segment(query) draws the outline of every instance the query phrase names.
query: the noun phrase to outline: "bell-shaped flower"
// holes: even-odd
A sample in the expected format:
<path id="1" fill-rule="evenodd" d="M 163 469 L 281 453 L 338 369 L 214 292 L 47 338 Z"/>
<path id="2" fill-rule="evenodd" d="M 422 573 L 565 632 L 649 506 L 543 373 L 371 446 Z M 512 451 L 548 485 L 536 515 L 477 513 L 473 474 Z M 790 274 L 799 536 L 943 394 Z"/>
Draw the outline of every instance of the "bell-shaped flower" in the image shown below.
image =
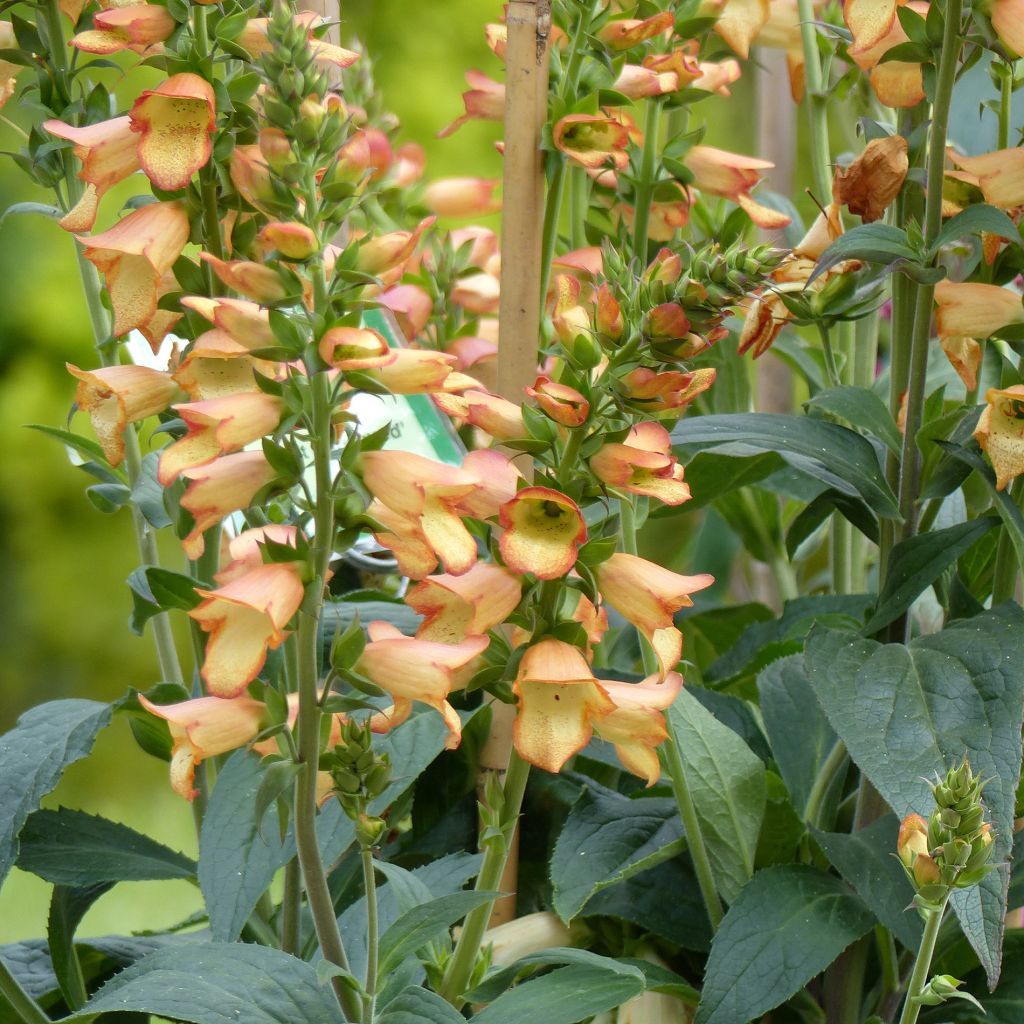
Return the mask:
<path id="1" fill-rule="evenodd" d="M 615 710 L 615 706 L 595 677 L 579 648 L 550 637 L 528 648 L 520 663 L 513 690 L 518 702 L 518 713 L 513 726 L 513 741 L 518 754 L 528 762 L 552 773 L 558 773 L 566 762 L 590 741 L 596 721 Z"/>
<path id="2" fill-rule="evenodd" d="M 266 711 L 265 704 L 243 695 L 229 700 L 214 696 L 196 698 L 169 705 L 156 705 L 140 694 L 138 700 L 145 710 L 168 723 L 172 744 L 170 779 L 172 788 L 190 802 L 199 792 L 194 788 L 194 769 L 206 759 L 230 752 L 252 741 L 261 730 Z"/>
<path id="3" fill-rule="evenodd" d="M 410 579 L 423 579 L 436 569 L 439 557 L 427 539 L 417 519 L 409 518 L 394 511 L 375 498 L 367 508 L 367 515 L 381 527 L 373 531 L 374 537 L 379 544 L 392 552 L 402 575 Z"/>
<path id="4" fill-rule="evenodd" d="M 731 95 L 730 85 L 738 81 L 741 76 L 741 69 L 739 64 L 734 58 L 721 61 L 713 62 L 700 62 L 698 66 L 700 74 L 689 84 L 691 88 L 698 89 L 726 97 Z"/>
<path id="5" fill-rule="evenodd" d="M 195 521 L 193 528 L 183 541 L 183 546 L 189 558 L 196 559 L 204 552 L 203 533 L 232 512 L 247 508 L 256 494 L 276 477 L 276 473 L 261 451 L 244 451 L 221 457 L 208 465 L 184 470 L 181 475 L 190 482 L 181 500 L 181 506 L 191 513 Z"/>
<path id="6" fill-rule="evenodd" d="M 146 205 L 128 214 L 107 231 L 91 236 L 76 236 L 84 247 L 84 255 L 104 275 L 113 310 L 113 335 L 120 336 L 144 326 L 152 320 L 157 311 L 158 298 L 163 277 L 180 255 L 189 237 L 189 220 L 184 206 L 176 202 L 160 202 Z"/>
<path id="7" fill-rule="evenodd" d="M 576 562 L 579 546 L 587 541 L 587 530 L 581 511 L 574 501 L 560 492 L 544 486 L 530 486 L 522 489 L 500 509 L 500 522 L 504 530 L 499 539 L 499 548 L 504 561 L 514 572 L 534 574 L 541 579 L 554 579 L 566 575 Z"/>
<path id="8" fill-rule="evenodd" d="M 576 427 L 585 423 L 589 415 L 590 405 L 584 395 L 574 388 L 551 380 L 548 376 L 543 374 L 537 377 L 533 386 L 524 389 L 526 394 L 535 400 L 540 408 L 552 419 L 563 426 Z"/>
<path id="9" fill-rule="evenodd" d="M 357 671 L 390 694 L 395 701 L 390 720 L 395 723 L 407 717 L 413 702 L 423 703 L 435 709 L 442 715 L 449 732 L 446 746 L 450 749 L 457 747 L 461 739 L 461 720 L 447 699 L 451 692 L 464 686 L 472 674 L 474 661 L 487 649 L 489 641 L 485 636 L 469 636 L 458 643 L 443 643 L 432 640 L 407 637 L 387 622 L 371 622 L 368 628 L 369 641 L 355 667 Z"/>
<path id="10" fill-rule="evenodd" d="M 366 372 L 395 395 L 429 394 L 443 390 L 456 362 L 455 357 L 434 349 L 391 349 L 392 359 L 371 369 Z"/>
<path id="11" fill-rule="evenodd" d="M 226 565 L 215 574 L 215 580 L 219 585 L 223 585 L 264 564 L 263 552 L 265 544 L 297 548 L 300 534 L 296 526 L 287 524 L 267 524 L 269 525 L 244 530 L 227 543 Z"/>
<path id="12" fill-rule="evenodd" d="M 454 217 L 485 216 L 501 210 L 501 201 L 493 195 L 500 184 L 500 179 L 485 179 L 465 177 L 438 179 L 427 185 L 424 194 L 424 202 L 431 211 L 439 216 Z"/>
<path id="13" fill-rule="evenodd" d="M 99 368 L 92 371 L 85 371 L 68 362 L 67 370 L 79 380 L 75 397 L 77 406 L 89 415 L 92 426 L 110 466 L 118 466 L 124 458 L 124 432 L 129 424 L 145 419 L 165 410 L 178 392 L 178 386 L 168 373 L 141 365 L 128 365 Z"/>
<path id="14" fill-rule="evenodd" d="M 1024 307 L 1020 293 L 1011 289 L 985 283 L 940 281 L 935 287 L 936 317 L 938 332 L 941 336 L 968 336 L 980 339 L 989 337 L 1004 327 L 1024 322 Z"/>
<path id="15" fill-rule="evenodd" d="M 306 225 L 298 222 L 275 222 L 265 224 L 257 236 L 257 245 L 264 254 L 275 251 L 287 260 L 300 261 L 307 260 L 319 250 L 319 243 L 313 230 Z"/>
<path id="16" fill-rule="evenodd" d="M 368 328 L 340 326 L 328 329 L 321 338 L 319 345 L 320 356 L 330 366 L 339 370 L 362 370 L 384 366 L 395 361 L 396 353 L 391 350 L 385 338 L 378 331 Z"/>
<path id="17" fill-rule="evenodd" d="M 963 336 L 941 336 L 939 340 L 943 351 L 951 365 L 965 385 L 967 391 L 974 391 L 978 385 L 978 374 L 980 370 L 983 356 L 982 349 L 976 339 Z"/>
<path id="18" fill-rule="evenodd" d="M 598 289 L 595 295 L 595 302 L 594 325 L 598 334 L 614 341 L 620 338 L 624 330 L 624 321 L 621 310 L 621 305 L 615 297 L 609 285 L 605 281 Z"/>
<path id="19" fill-rule="evenodd" d="M 592 657 L 594 647 L 598 645 L 609 628 L 607 612 L 605 608 L 599 608 L 585 595 L 579 592 L 576 605 L 571 617 L 583 627 L 587 637 L 587 644 L 586 653 L 588 658 Z"/>
<path id="20" fill-rule="evenodd" d="M 674 614 L 682 608 L 692 606 L 691 594 L 711 586 L 715 582 L 711 575 L 684 576 L 640 557 L 618 551 L 594 569 L 602 599 L 617 610 L 645 636 L 656 654 L 660 667 L 659 678 L 664 679 L 676 666 L 682 654 L 682 635 L 674 624 Z"/>
<path id="21" fill-rule="evenodd" d="M 215 126 L 215 99 L 212 85 L 200 76 L 187 72 L 169 77 L 155 89 L 143 91 L 130 111 L 132 129 L 141 135 L 138 147 L 138 155 L 143 171 L 155 186 L 161 190 L 172 191 L 187 187 L 194 173 L 208 162 L 212 149 L 211 136 Z"/>
<path id="22" fill-rule="evenodd" d="M 284 399 L 258 391 L 254 391 L 178 405 L 174 407 L 187 426 L 187 433 L 162 451 L 159 459 L 158 482 L 167 487 L 186 469 L 202 466 L 223 455 L 241 450 L 247 445 L 273 432 L 277 427 L 285 410 Z"/>
<path id="23" fill-rule="evenodd" d="M 137 3 L 129 6 L 116 6 L 95 12 L 93 19 L 94 28 L 76 34 L 69 44 L 84 52 L 103 55 L 129 50 L 142 54 L 155 45 L 164 42 L 178 26 L 164 6 L 156 4 Z"/>
<path id="24" fill-rule="evenodd" d="M 720 12 L 714 27 L 715 32 L 722 37 L 734 52 L 744 59 L 748 58 L 751 45 L 768 21 L 770 14 L 770 0 L 713 0 L 708 6 Z"/>
<path id="25" fill-rule="evenodd" d="M 521 597 L 521 582 L 515 574 L 500 566 L 478 561 L 470 570 L 458 577 L 448 574 L 429 576 L 411 588 L 405 596 L 405 602 L 425 619 L 416 633 L 418 638 L 446 643 L 459 643 L 472 635 L 482 635 L 504 621 L 518 605 Z"/>
<path id="26" fill-rule="evenodd" d="M 435 404 L 443 411 L 461 424 L 469 424 L 487 433 L 493 439 L 503 441 L 526 437 L 526 430 L 520 406 L 505 399 L 481 390 L 469 389 L 460 394 L 440 392 L 433 395 Z"/>
<path id="27" fill-rule="evenodd" d="M 848 48 L 849 57 L 864 71 L 868 73 L 871 85 L 880 102 L 891 107 L 903 109 L 915 106 L 925 98 L 922 69 L 919 63 L 900 61 L 882 61 L 882 57 L 893 47 L 907 43 L 909 39 L 896 13 L 899 3 L 895 0 L 849 0 L 844 5 L 844 17 L 854 36 L 853 44 Z M 906 7 L 923 17 L 928 13 L 929 5 L 921 0 L 911 0 Z"/>
<path id="28" fill-rule="evenodd" d="M 187 296 L 181 299 L 181 305 L 193 310 L 237 341 L 252 349 L 275 345 L 275 337 L 269 323 L 269 312 L 255 303 L 247 300 L 225 297 Z"/>
<path id="29" fill-rule="evenodd" d="M 604 24 L 598 33 L 598 38 L 615 51 L 624 51 L 672 30 L 674 23 L 674 18 L 671 12 L 665 10 L 644 19 L 624 18 L 610 20 Z"/>
<path id="30" fill-rule="evenodd" d="M 1024 148 L 1016 147 L 973 156 L 962 155 L 952 150 L 947 151 L 950 161 L 957 167 L 974 176 L 986 202 L 1005 210 L 1012 210 L 1024 204 Z"/>
<path id="31" fill-rule="evenodd" d="M 390 450 L 364 453 L 361 458 L 364 484 L 371 493 L 388 508 L 412 524 L 435 553 L 450 574 L 465 573 L 477 560 L 477 547 L 458 510 L 459 501 L 468 496 L 477 485 L 477 478 L 465 469 L 437 462 L 409 452 Z"/>
<path id="32" fill-rule="evenodd" d="M 16 91 L 18 74 L 23 70 L 23 66 L 0 58 L 0 110 L 9 101 Z M 15 50 L 19 48 L 13 26 L 10 21 L 0 21 L 0 49 L 6 49 Z"/>
<path id="33" fill-rule="evenodd" d="M 552 136 L 554 146 L 575 162 L 587 168 L 596 169 L 605 167 L 609 162 L 620 171 L 628 165 L 627 147 L 629 138 L 627 129 L 618 121 L 603 115 L 569 114 L 558 120 L 553 127 Z"/>
<path id="34" fill-rule="evenodd" d="M 388 288 L 377 297 L 377 301 L 392 312 L 400 328 L 407 339 L 415 339 L 426 327 L 433 313 L 433 300 L 429 293 L 420 286 L 409 284 L 399 284 Z"/>
<path id="35" fill-rule="evenodd" d="M 218 278 L 229 288 L 240 293 L 257 302 L 279 302 L 288 296 L 288 290 L 278 273 L 273 267 L 256 262 L 244 260 L 225 261 L 203 251 L 199 257 L 205 262 L 209 264 Z"/>
<path id="36" fill-rule="evenodd" d="M 1024 5 L 1021 0 L 991 0 L 988 11 L 993 29 L 1000 42 L 1013 57 L 1024 57 Z"/>
<path id="37" fill-rule="evenodd" d="M 791 217 L 756 202 L 751 195 L 751 191 L 760 180 L 760 172 L 774 166 L 771 162 L 736 154 L 712 147 L 700 145 L 692 147 L 682 161 L 694 176 L 694 185 L 702 191 L 728 199 L 740 206 L 757 226 L 767 229 L 778 229 L 790 224 Z"/>
<path id="38" fill-rule="evenodd" d="M 687 225 L 694 197 L 684 186 L 675 182 L 667 182 L 665 188 L 659 189 L 659 194 L 667 197 L 650 203 L 648 236 L 651 241 L 661 242 L 670 241 L 678 231 Z M 615 205 L 612 212 L 619 212 L 630 229 L 635 223 L 636 210 L 633 206 L 624 203 Z M 673 194 L 678 198 L 667 198 Z"/>
<path id="39" fill-rule="evenodd" d="M 1011 480 L 1024 471 L 1024 385 L 1014 385 L 1005 389 L 990 388 L 986 395 L 986 406 L 973 433 L 982 448 L 989 456 L 996 474 L 998 490 L 1003 490 Z"/>
<path id="40" fill-rule="evenodd" d="M 656 673 L 639 683 L 599 680 L 600 684 L 615 706 L 615 710 L 595 721 L 595 730 L 601 739 L 613 744 L 620 761 L 632 773 L 646 780 L 648 787 L 657 783 L 661 774 L 656 748 L 668 735 L 663 713 L 673 702 L 682 688 L 682 676 L 676 672 L 669 672 L 662 682 Z"/>
<path id="41" fill-rule="evenodd" d="M 507 455 L 492 449 L 481 449 L 468 452 L 463 461 L 462 469 L 474 479 L 474 486 L 470 493 L 458 501 L 458 508 L 464 514 L 483 521 L 498 516 L 501 508 L 515 497 L 522 476 Z"/>
<path id="42" fill-rule="evenodd" d="M 500 278 L 494 274 L 484 271 L 461 276 L 454 283 L 448 296 L 452 303 L 471 313 L 490 314 L 498 312 L 500 301 Z"/>
<path id="43" fill-rule="evenodd" d="M 72 142 L 74 155 L 83 163 L 77 176 L 88 185 L 81 200 L 61 221 L 61 226 L 70 231 L 89 231 L 93 227 L 99 202 L 107 190 L 139 169 L 137 150 L 137 138 L 131 129 L 129 117 L 125 116 L 82 127 L 76 127 L 55 119 L 46 120 L 42 126 L 49 134 Z"/>
<path id="44" fill-rule="evenodd" d="M 690 488 L 684 481 L 684 470 L 671 452 L 671 440 L 667 430 L 656 422 L 643 422 L 632 427 L 623 443 L 610 443 L 603 446 L 590 460 L 590 469 L 603 483 L 620 491 L 653 497 L 670 506 L 680 505 L 691 498 Z"/>
<path id="45" fill-rule="evenodd" d="M 205 600 L 187 613 L 209 635 L 201 675 L 210 693 L 216 696 L 230 698 L 242 693 L 263 667 L 268 649 L 277 649 L 289 635 L 285 627 L 298 610 L 304 595 L 299 562 L 261 564 L 214 590 L 197 590 L 197 594 Z"/>
<path id="46" fill-rule="evenodd" d="M 622 381 L 627 399 L 653 414 L 680 414 L 702 393 L 714 383 L 717 373 L 716 368 L 708 367 L 689 372 L 675 371 L 658 372 L 646 367 L 639 367 L 623 376 Z"/>
<path id="47" fill-rule="evenodd" d="M 437 137 L 441 138 L 449 136 L 465 123 L 476 119 L 498 121 L 503 120 L 505 109 L 505 86 L 478 71 L 472 70 L 466 72 L 465 77 L 471 89 L 463 94 L 465 113 L 439 132 Z"/>
<path id="48" fill-rule="evenodd" d="M 265 205 L 276 198 L 270 168 L 258 145 L 236 145 L 232 151 L 229 166 L 229 174 L 231 182 L 239 193 L 249 204 L 258 209 L 263 209 Z"/>
<path id="49" fill-rule="evenodd" d="M 250 348 L 225 330 L 217 328 L 206 332 L 199 336 L 179 363 L 173 374 L 174 379 L 193 400 L 201 400 L 255 390 L 257 386 L 254 371 L 272 379 L 283 379 L 287 375 L 281 364 L 256 359 L 250 355 Z"/>
<path id="50" fill-rule="evenodd" d="M 509 967 L 525 956 L 560 947 L 567 947 L 573 944 L 573 933 L 554 912 L 541 911 L 522 916 L 490 928 L 484 934 L 480 947 L 489 949 L 489 961 L 492 967 Z"/>
<path id="51" fill-rule="evenodd" d="M 646 66 L 625 64 L 612 86 L 613 89 L 632 100 L 668 95 L 680 89 L 679 76 L 673 71 L 658 71 Z"/>
<path id="52" fill-rule="evenodd" d="M 835 200 L 849 209 L 851 213 L 861 217 L 866 224 L 880 219 L 901 190 L 909 168 L 907 141 L 902 136 L 894 135 L 872 140 L 852 163 L 844 168 L 837 168 L 833 185 Z"/>
<path id="53" fill-rule="evenodd" d="M 413 255 L 423 233 L 435 222 L 436 218 L 431 216 L 422 220 L 413 231 L 399 231 L 378 235 L 361 242 L 356 257 L 356 268 L 362 272 L 386 279 L 390 277 L 398 279 L 405 265 Z"/>

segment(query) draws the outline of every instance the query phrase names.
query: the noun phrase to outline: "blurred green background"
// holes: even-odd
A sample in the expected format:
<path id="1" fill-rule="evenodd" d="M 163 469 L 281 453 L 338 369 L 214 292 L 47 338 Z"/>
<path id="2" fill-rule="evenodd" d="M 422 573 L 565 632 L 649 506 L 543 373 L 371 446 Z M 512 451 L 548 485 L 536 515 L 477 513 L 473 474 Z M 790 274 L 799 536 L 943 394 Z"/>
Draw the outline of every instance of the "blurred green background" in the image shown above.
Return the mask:
<path id="1" fill-rule="evenodd" d="M 71 240 L 54 222 L 37 216 L 11 216 L 0 229 L 0 505 L 0 732 L 9 729 L 23 710 L 38 702 L 72 696 L 115 699 L 130 685 L 145 689 L 158 679 L 150 637 L 137 638 L 126 629 L 131 601 L 124 581 L 138 562 L 127 512 L 108 517 L 95 510 L 82 493 L 89 480 L 70 465 L 60 444 L 24 426 L 33 423 L 65 426 L 75 388 L 63 365 L 68 360 L 87 368 L 96 366 Z M 343 37 L 360 37 L 374 58 L 378 84 L 386 103 L 403 123 L 400 139 L 421 141 L 428 153 L 427 176 L 465 175 L 500 176 L 500 159 L 492 145 L 501 133 L 497 124 L 469 123 L 450 139 L 438 140 L 435 133 L 462 111 L 463 71 L 472 67 L 500 77 L 500 67 L 483 40 L 483 24 L 500 16 L 501 0 L 448 0 L 442 5 L 395 0 L 342 0 Z M 122 721 L 104 733 L 92 758 L 73 767 L 46 804 L 77 807 L 118 820 L 194 855 L 196 846 L 189 807 L 166 786 L 166 766 L 139 752 Z M 96 903 L 79 932 L 84 936 L 171 925 L 199 907 L 199 896 L 188 883 L 123 883 Z M 16 870 L 0 893 L 0 943 L 44 934 L 50 886 Z M 747 153 L 754 149 L 749 85 L 740 82 L 732 105 L 714 97 L 701 108 L 715 128 L 709 139 Z M 0 160 L 0 210 L 23 200 L 50 201 L 9 160 Z M 125 107 L 140 87 L 140 76 L 112 80 Z M 0 123 L 0 150 L 17 148 L 14 131 Z M 26 112 L 13 102 L 4 115 L 24 125 Z M 110 217 L 117 201 L 100 215 Z"/>

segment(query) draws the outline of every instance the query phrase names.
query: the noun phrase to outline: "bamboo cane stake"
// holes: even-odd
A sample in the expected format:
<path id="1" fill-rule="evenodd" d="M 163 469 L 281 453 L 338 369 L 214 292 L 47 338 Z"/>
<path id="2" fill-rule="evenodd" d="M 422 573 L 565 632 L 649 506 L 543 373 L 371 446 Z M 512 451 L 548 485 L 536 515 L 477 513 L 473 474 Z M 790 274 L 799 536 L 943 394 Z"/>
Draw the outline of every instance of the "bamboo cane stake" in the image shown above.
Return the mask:
<path id="1" fill-rule="evenodd" d="M 533 383 L 536 375 L 542 298 L 540 294 L 541 243 L 544 211 L 544 157 L 540 147 L 542 129 L 547 115 L 548 77 L 547 45 L 550 22 L 550 0 L 510 0 L 507 7 L 506 98 L 504 129 L 503 210 L 501 229 L 501 284 L 496 392 L 514 403 L 523 401 L 523 388 Z M 504 776 L 512 745 L 515 707 L 495 702 L 490 733 L 481 753 L 478 789 L 481 795 L 490 775 Z M 518 869 L 518 835 L 517 831 L 501 882 L 501 890 L 512 894 L 496 903 L 490 923 L 491 927 L 515 918 L 515 894 Z"/>

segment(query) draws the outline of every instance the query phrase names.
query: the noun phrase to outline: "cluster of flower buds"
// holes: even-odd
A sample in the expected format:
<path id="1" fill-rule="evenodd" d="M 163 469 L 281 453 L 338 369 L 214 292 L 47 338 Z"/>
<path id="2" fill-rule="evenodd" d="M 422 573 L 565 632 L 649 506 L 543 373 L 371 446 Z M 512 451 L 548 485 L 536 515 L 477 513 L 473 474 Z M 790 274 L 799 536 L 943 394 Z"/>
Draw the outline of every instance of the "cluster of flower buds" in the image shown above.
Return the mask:
<path id="1" fill-rule="evenodd" d="M 390 756 L 376 752 L 372 746 L 372 733 L 370 725 L 351 719 L 341 726 L 339 739 L 334 747 L 321 755 L 319 769 L 330 773 L 335 794 L 346 814 L 356 822 L 358 837 L 368 845 L 376 845 L 384 831 L 385 823 L 381 818 L 368 815 L 367 811 L 370 804 L 384 793 L 391 779 Z"/>
<path id="2" fill-rule="evenodd" d="M 952 889 L 971 887 L 981 881 L 989 871 L 993 840 L 991 825 L 984 820 L 984 806 L 980 797 L 985 781 L 973 772 L 966 759 L 932 787 L 936 806 L 927 821 L 918 814 L 908 815 L 901 824 L 897 847 L 898 855 L 917 892 L 914 903 L 923 911 L 943 906 Z"/>

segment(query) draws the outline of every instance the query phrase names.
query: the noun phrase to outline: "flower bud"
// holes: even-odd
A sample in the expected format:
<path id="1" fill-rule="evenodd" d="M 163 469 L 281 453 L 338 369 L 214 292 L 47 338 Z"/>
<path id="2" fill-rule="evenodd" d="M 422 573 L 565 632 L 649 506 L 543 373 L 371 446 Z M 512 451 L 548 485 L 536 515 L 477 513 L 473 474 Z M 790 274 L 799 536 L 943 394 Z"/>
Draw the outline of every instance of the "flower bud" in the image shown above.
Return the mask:
<path id="1" fill-rule="evenodd" d="M 381 817 L 371 817 L 363 814 L 360 815 L 356 824 L 356 836 L 361 846 L 376 846 L 386 829 L 386 823 Z"/>
<path id="2" fill-rule="evenodd" d="M 901 822 L 897 843 L 897 850 L 899 858 L 906 868 L 912 868 L 916 856 L 927 855 L 929 850 L 927 831 L 927 824 L 919 814 L 910 814 Z"/>
<path id="3" fill-rule="evenodd" d="M 648 312 L 645 318 L 645 333 L 656 339 L 676 339 L 684 337 L 689 329 L 689 322 L 682 307 L 676 303 L 663 303 Z"/>

